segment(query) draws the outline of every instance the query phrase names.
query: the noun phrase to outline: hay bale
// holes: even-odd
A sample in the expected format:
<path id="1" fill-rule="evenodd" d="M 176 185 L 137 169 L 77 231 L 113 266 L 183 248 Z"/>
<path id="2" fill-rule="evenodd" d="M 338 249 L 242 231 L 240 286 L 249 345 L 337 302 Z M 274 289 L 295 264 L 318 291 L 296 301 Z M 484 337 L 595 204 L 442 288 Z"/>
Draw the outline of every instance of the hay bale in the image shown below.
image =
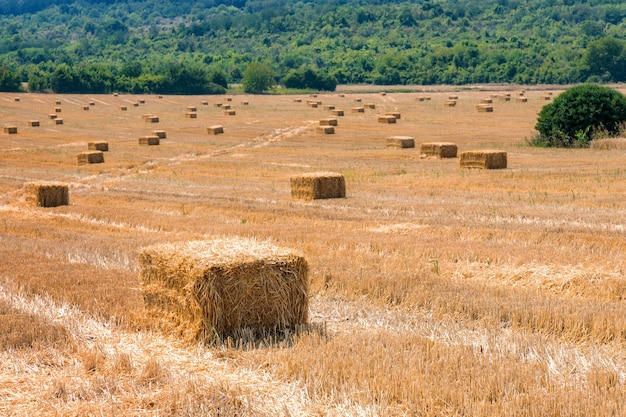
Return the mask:
<path id="1" fill-rule="evenodd" d="M 516 97 L 515 101 L 517 102 L 526 103 L 528 101 L 527 97 L 517 96 L 519 97 Z"/>
<path id="2" fill-rule="evenodd" d="M 267 331 L 284 330 L 306 324 L 308 320 L 308 264 L 303 257 L 289 249 L 278 247 L 267 241 L 236 237 L 149 246 L 141 249 L 139 254 L 140 278 L 147 319 L 163 331 L 177 336 L 188 342 L 216 342 L 218 338 L 234 337 L 242 330 L 251 331 L 255 335 L 262 335 Z"/>
<path id="3" fill-rule="evenodd" d="M 128 107 L 127 109 L 127 106 L 121 106 L 118 108 L 122 111 L 127 111 Z"/>
<path id="4" fill-rule="evenodd" d="M 91 108 L 90 107 L 89 105 L 85 105 L 81 106 L 82 108 L 82 110 L 87 111 Z"/>
<path id="5" fill-rule="evenodd" d="M 291 177 L 290 181 L 291 187 L 291 194 L 292 198 L 306 200 L 338 198 L 345 198 L 346 192 L 345 181 L 344 176 L 338 173 L 330 172 L 315 172 L 313 173 L 307 173 Z"/>
<path id="6" fill-rule="evenodd" d="M 145 99 L 139 99 L 138 102 L 138 104 L 145 104 Z"/>
<path id="7" fill-rule="evenodd" d="M 17 134 L 18 131 L 16 126 L 12 126 L 12 125 L 10 126 L 4 126 L 4 130 L 3 128 L 5 134 Z"/>
<path id="8" fill-rule="evenodd" d="M 197 107 L 195 106 L 188 106 L 186 109 L 187 112 L 197 112 Z"/>
<path id="9" fill-rule="evenodd" d="M 97 150 L 93 150 L 91 151 L 86 151 L 82 152 L 77 155 L 77 159 L 78 165 L 92 164 L 99 163 L 104 163 L 104 152 Z"/>
<path id="10" fill-rule="evenodd" d="M 231 105 L 227 104 L 223 105 L 222 104 L 222 109 L 227 110 L 231 109 Z"/>
<path id="11" fill-rule="evenodd" d="M 248 104 L 249 106 L 249 102 L 247 101 L 241 101 L 241 105 L 247 106 Z"/>
<path id="12" fill-rule="evenodd" d="M 207 106 L 208 106 L 209 102 L 207 101 L 202 101 L 202 105 Z"/>
<path id="13" fill-rule="evenodd" d="M 298 99 L 293 99 L 293 102 L 297 103 L 301 103 L 302 101 L 302 99 L 296 98 Z"/>
<path id="14" fill-rule="evenodd" d="M 185 115 L 186 118 L 194 119 L 197 118 L 197 113 L 195 112 L 186 112 Z"/>
<path id="15" fill-rule="evenodd" d="M 453 143 L 447 142 L 432 142 L 430 143 L 422 143 L 420 147 L 420 157 L 425 158 L 436 158 L 440 159 L 445 158 L 457 158 L 457 145 Z"/>
<path id="16" fill-rule="evenodd" d="M 498 100 L 507 102 L 510 101 L 511 98 L 510 95 L 500 95 L 499 97 L 498 95 Z"/>
<path id="17" fill-rule="evenodd" d="M 365 111 L 364 107 L 356 107 L 351 109 L 351 113 L 364 113 Z"/>
<path id="18" fill-rule="evenodd" d="M 317 102 L 307 102 L 307 106 L 313 108 L 317 108 L 318 106 Z"/>
<path id="19" fill-rule="evenodd" d="M 414 138 L 407 136 L 395 136 L 386 138 L 386 148 L 414 148 L 415 146 Z"/>
<path id="20" fill-rule="evenodd" d="M 426 97 L 422 96 L 420 96 L 416 98 L 416 100 L 422 102 L 426 100 Z"/>
<path id="21" fill-rule="evenodd" d="M 55 100 L 55 105 L 57 105 L 57 106 L 62 104 L 61 100 Z"/>
<path id="22" fill-rule="evenodd" d="M 144 145 L 155 146 L 160 144 L 160 140 L 158 136 L 154 135 L 147 135 L 149 136 L 144 136 L 140 137 L 138 141 L 139 145 Z"/>
<path id="23" fill-rule="evenodd" d="M 231 102 L 232 102 L 232 97 L 226 97 L 226 101 Z"/>
<path id="24" fill-rule="evenodd" d="M 337 119 L 333 118 L 323 118 L 325 119 L 320 119 L 319 124 L 321 126 L 337 126 L 338 124 L 338 123 Z"/>
<path id="25" fill-rule="evenodd" d="M 104 141 L 96 141 L 94 142 L 88 142 L 88 149 L 91 150 L 95 150 L 105 152 L 109 151 L 108 142 Z"/>
<path id="26" fill-rule="evenodd" d="M 20 97 L 15 97 L 14 100 L 16 102 L 20 102 L 21 98 L 20 100 Z"/>
<path id="27" fill-rule="evenodd" d="M 60 107 L 55 107 L 54 111 L 56 112 L 54 113 L 60 113 L 62 112 L 62 108 Z"/>
<path id="28" fill-rule="evenodd" d="M 340 117 L 344 116 L 344 110 L 338 109 L 336 109 L 331 111 L 331 115 L 335 116 Z"/>
<path id="29" fill-rule="evenodd" d="M 215 125 L 207 128 L 207 130 L 208 134 L 213 135 L 223 134 L 224 132 L 223 127 L 220 125 Z"/>
<path id="30" fill-rule="evenodd" d="M 214 103 L 214 106 L 219 108 L 222 107 L 222 103 Z"/>
<path id="31" fill-rule="evenodd" d="M 493 106 L 488 104 L 480 104 L 476 106 L 476 108 L 478 112 L 493 112 Z"/>
<path id="32" fill-rule="evenodd" d="M 386 112 L 385 115 L 388 116 L 393 116 L 395 119 L 400 120 L 401 118 L 401 113 L 397 112 Z"/>
<path id="33" fill-rule="evenodd" d="M 323 134 L 334 134 L 335 132 L 334 127 L 332 126 L 318 126 L 316 129 L 317 132 Z"/>
<path id="34" fill-rule="evenodd" d="M 57 183 L 26 183 L 24 186 L 24 192 L 25 200 L 29 205 L 37 207 L 55 207 L 65 205 L 69 205 L 69 189 L 68 185 Z"/>
<path id="35" fill-rule="evenodd" d="M 338 97 L 343 98 L 345 97 L 345 94 L 341 93 L 343 94 L 338 94 Z"/>
<path id="36" fill-rule="evenodd" d="M 387 93 L 385 92 L 380 92 L 381 97 L 382 96 L 386 96 Z"/>
<path id="37" fill-rule="evenodd" d="M 54 124 L 57 125 L 63 125 L 64 123 L 62 118 L 55 118 L 54 120 Z"/>
<path id="38" fill-rule="evenodd" d="M 455 101 L 459 99 L 459 96 L 457 95 L 449 95 L 448 98 L 448 100 L 455 100 Z"/>
<path id="39" fill-rule="evenodd" d="M 376 108 L 376 105 L 373 103 L 368 103 L 364 104 L 364 106 L 365 108 L 374 109 Z"/>
<path id="40" fill-rule="evenodd" d="M 356 103 L 361 102 L 362 102 L 362 99 L 360 98 L 356 98 L 355 97 L 354 102 L 358 102 Z"/>
<path id="41" fill-rule="evenodd" d="M 545 101 L 548 101 L 552 99 L 550 98 L 552 98 L 550 94 L 545 94 L 541 96 L 541 99 Z"/>
<path id="42" fill-rule="evenodd" d="M 463 168 L 492 169 L 503 169 L 507 167 L 507 155 L 506 151 L 494 150 L 475 150 L 473 151 L 468 151 L 460 153 L 460 167 Z"/>
<path id="43" fill-rule="evenodd" d="M 456 101 L 454 100 L 447 100 L 445 101 L 444 102 L 444 107 L 455 107 L 456 105 Z"/>
<path id="44" fill-rule="evenodd" d="M 335 108 L 335 106 L 333 105 L 324 105 L 324 110 L 334 110 Z"/>
<path id="45" fill-rule="evenodd" d="M 34 127 L 38 127 L 40 126 L 40 122 L 37 120 L 30 120 L 28 123 L 29 126 Z"/>
<path id="46" fill-rule="evenodd" d="M 381 123 L 393 124 L 396 123 L 396 119 L 394 116 L 390 115 L 383 115 L 378 117 L 378 122 Z"/>
<path id="47" fill-rule="evenodd" d="M 153 135 L 158 137 L 160 139 L 166 139 L 167 137 L 166 132 L 163 130 L 153 130 L 152 133 Z"/>
<path id="48" fill-rule="evenodd" d="M 135 107 L 138 107 L 140 105 L 138 104 L 140 103 L 137 102 L 133 103 L 134 108 Z"/>
<path id="49" fill-rule="evenodd" d="M 150 115 L 143 120 L 148 123 L 157 123 L 159 122 L 159 118 L 158 116 Z"/>
<path id="50" fill-rule="evenodd" d="M 94 106 L 97 104 L 93 101 L 91 101 L 87 104 L 89 104 L 89 106 Z"/>
<path id="51" fill-rule="evenodd" d="M 484 99 L 480 99 L 479 104 L 491 104 L 493 103 L 493 99 L 491 98 L 482 98 Z"/>
<path id="52" fill-rule="evenodd" d="M 55 119 L 59 116 L 56 114 L 50 114 L 48 115 L 49 119 Z"/>
<path id="53" fill-rule="evenodd" d="M 224 115 L 231 116 L 232 116 L 236 115 L 236 111 L 234 110 L 228 110 L 224 112 Z"/>

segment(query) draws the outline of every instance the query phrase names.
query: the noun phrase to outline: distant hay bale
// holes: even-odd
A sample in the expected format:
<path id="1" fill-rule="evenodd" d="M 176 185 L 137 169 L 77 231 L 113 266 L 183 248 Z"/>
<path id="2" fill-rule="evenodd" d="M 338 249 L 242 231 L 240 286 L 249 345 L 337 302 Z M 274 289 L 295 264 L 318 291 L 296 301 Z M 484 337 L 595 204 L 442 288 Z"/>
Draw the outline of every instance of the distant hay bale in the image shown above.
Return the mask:
<path id="1" fill-rule="evenodd" d="M 312 108 L 316 108 L 318 107 L 318 103 L 317 102 L 309 101 L 307 102 L 307 106 Z"/>
<path id="2" fill-rule="evenodd" d="M 197 113 L 195 112 L 186 112 L 185 115 L 186 118 L 194 119 L 197 118 Z"/>
<path id="3" fill-rule="evenodd" d="M 68 185 L 57 183 L 26 183 L 24 186 L 24 194 L 25 200 L 30 206 L 39 207 L 55 207 L 65 205 L 69 205 L 69 189 Z"/>
<path id="4" fill-rule="evenodd" d="M 93 101 L 91 101 L 87 104 L 90 106 L 94 106 L 97 104 Z"/>
<path id="5" fill-rule="evenodd" d="M 121 106 L 118 108 L 122 111 L 127 111 L 128 107 L 127 109 L 127 106 Z"/>
<path id="6" fill-rule="evenodd" d="M 54 111 L 56 112 L 54 113 L 60 113 L 62 112 L 62 108 L 60 107 L 55 107 Z"/>
<path id="7" fill-rule="evenodd" d="M 215 125 L 207 128 L 207 130 L 208 134 L 213 135 L 223 134 L 224 132 L 224 130 L 222 126 L 220 125 Z"/>
<path id="8" fill-rule="evenodd" d="M 309 96 L 313 98 L 317 98 L 319 96 L 316 94 L 310 94 Z"/>
<path id="9" fill-rule="evenodd" d="M 422 143 L 420 146 L 420 157 L 425 158 L 436 158 L 440 159 L 445 158 L 457 158 L 457 145 L 453 143 L 449 142 L 431 142 L 429 143 Z"/>
<path id="10" fill-rule="evenodd" d="M 374 109 L 376 108 L 376 105 L 373 103 L 365 103 L 364 106 L 365 108 Z"/>
<path id="11" fill-rule="evenodd" d="M 511 100 L 510 94 L 503 94 L 505 95 L 500 95 L 498 96 L 498 100 L 507 102 Z"/>
<path id="12" fill-rule="evenodd" d="M 393 116 L 395 119 L 400 120 L 401 118 L 401 113 L 397 112 L 386 112 L 385 115 L 388 116 Z"/>
<path id="13" fill-rule="evenodd" d="M 236 115 L 236 111 L 234 110 L 227 110 L 223 113 L 225 114 L 223 115 L 232 116 Z"/>
<path id="14" fill-rule="evenodd" d="M 460 153 L 460 167 L 463 168 L 492 169 L 503 169 L 507 167 L 507 155 L 506 151 L 494 150 L 475 150 L 473 151 L 468 151 Z"/>
<path id="15" fill-rule="evenodd" d="M 15 97 L 14 100 L 16 102 L 20 102 L 21 98 L 20 100 L 20 97 Z"/>
<path id="16" fill-rule="evenodd" d="M 414 138 L 407 136 L 394 136 L 386 138 L 386 148 L 398 148 L 402 149 L 407 148 L 414 148 L 415 146 Z"/>
<path id="17" fill-rule="evenodd" d="M 55 118 L 54 120 L 54 124 L 57 125 L 63 125 L 64 123 L 63 119 L 61 118 Z"/>
<path id="18" fill-rule="evenodd" d="M 448 100 L 458 100 L 459 98 L 459 96 L 457 95 L 449 95 L 448 98 Z"/>
<path id="19" fill-rule="evenodd" d="M 365 111 L 364 107 L 356 107 L 351 109 L 351 113 L 364 113 Z"/>
<path id="20" fill-rule="evenodd" d="M 232 102 L 232 97 L 226 97 L 226 101 L 231 102 Z"/>
<path id="21" fill-rule="evenodd" d="M 345 198 L 346 193 L 346 189 L 344 176 L 338 173 L 330 172 L 315 172 L 311 173 L 307 173 L 291 177 L 290 181 L 291 187 L 291 194 L 292 198 L 304 200 L 326 199 L 333 198 Z"/>
<path id="22" fill-rule="evenodd" d="M 381 96 L 386 96 L 387 93 L 385 92 L 380 92 Z"/>
<path id="23" fill-rule="evenodd" d="M 120 95 L 118 93 L 114 93 L 113 95 L 114 97 L 118 97 Z"/>
<path id="24" fill-rule="evenodd" d="M 394 116 L 390 115 L 383 115 L 378 117 L 378 122 L 381 123 L 393 124 L 396 123 L 396 119 Z"/>
<path id="25" fill-rule="evenodd" d="M 548 101 L 552 99 L 551 94 L 545 94 L 541 96 L 541 99 L 545 101 Z"/>
<path id="26" fill-rule="evenodd" d="M 480 104 L 476 106 L 476 108 L 478 112 L 493 112 L 493 106 L 488 104 Z"/>
<path id="27" fill-rule="evenodd" d="M 96 150 L 88 151 L 80 152 L 77 156 L 77 161 L 78 165 L 92 164 L 99 163 L 104 163 L 104 152 Z"/>
<path id="28" fill-rule="evenodd" d="M 344 116 L 344 110 L 338 109 L 336 109 L 331 111 L 331 115 L 339 117 Z"/>
<path id="29" fill-rule="evenodd" d="M 91 108 L 90 107 L 89 105 L 83 105 L 82 108 L 82 110 L 87 111 Z"/>
<path id="30" fill-rule="evenodd" d="M 214 103 L 214 106 L 220 108 L 218 107 L 222 107 L 222 103 Z"/>
<path id="31" fill-rule="evenodd" d="M 360 98 L 356 98 L 355 97 L 354 102 L 362 102 L 362 99 Z"/>
<path id="32" fill-rule="evenodd" d="M 324 110 L 334 110 L 335 108 L 335 106 L 333 105 L 324 105 Z"/>
<path id="33" fill-rule="evenodd" d="M 138 104 L 140 103 L 137 102 L 133 103 L 134 108 L 135 107 L 138 107 L 140 105 Z"/>
<path id="34" fill-rule="evenodd" d="M 527 97 L 519 96 L 515 98 L 516 103 L 517 102 L 526 103 L 528 101 Z"/>
<path id="35" fill-rule="evenodd" d="M 153 135 L 158 137 L 160 139 L 165 139 L 167 138 L 166 131 L 162 130 L 153 130 L 152 133 Z"/>
<path id="36" fill-rule="evenodd" d="M 323 118 L 325 119 L 320 119 L 319 124 L 321 126 L 337 126 L 338 124 L 338 123 L 337 119 L 333 118 Z"/>
<path id="37" fill-rule="evenodd" d="M 297 103 L 301 103 L 302 101 L 302 99 L 296 98 L 298 99 L 293 99 L 293 102 Z"/>
<path id="38" fill-rule="evenodd" d="M 236 338 L 240 331 L 250 331 L 256 336 L 261 336 L 269 331 L 281 331 L 308 324 L 308 265 L 305 258 L 289 249 L 278 247 L 269 242 L 237 237 L 149 246 L 141 249 L 139 255 L 140 281 L 147 319 L 162 331 L 172 334 L 187 342 L 211 343 L 231 337 Z"/>
<path id="39" fill-rule="evenodd" d="M 158 136 L 154 135 L 147 135 L 149 136 L 144 136 L 140 137 L 138 141 L 139 145 L 144 145 L 155 146 L 160 144 L 160 140 Z"/>
<path id="40" fill-rule="evenodd" d="M 3 130 L 5 134 L 17 134 L 18 130 L 16 126 L 4 126 L 4 128 Z"/>
<path id="41" fill-rule="evenodd" d="M 54 114 L 50 114 L 48 115 L 49 119 L 55 119 L 59 116 L 58 115 L 53 113 Z"/>
<path id="42" fill-rule="evenodd" d="M 138 102 L 140 104 L 145 104 L 145 99 L 139 99 Z"/>
<path id="43" fill-rule="evenodd" d="M 55 100 L 55 105 L 57 105 L 57 106 L 62 104 L 61 100 Z"/>
<path id="44" fill-rule="evenodd" d="M 491 104 L 493 103 L 493 99 L 491 98 L 482 98 L 484 99 L 480 99 L 479 103 L 482 104 Z"/>
<path id="45" fill-rule="evenodd" d="M 99 151 L 106 152 L 109 150 L 108 142 L 104 141 L 96 141 L 92 142 L 88 142 L 88 149 L 91 150 L 95 150 Z"/>
<path id="46" fill-rule="evenodd" d="M 197 112 L 197 107 L 195 106 L 188 106 L 186 109 L 187 112 Z"/>
<path id="47" fill-rule="evenodd" d="M 222 109 L 227 110 L 231 109 L 231 105 L 227 104 L 223 105 L 222 104 Z"/>
<path id="48" fill-rule="evenodd" d="M 416 98 L 416 100 L 422 102 L 426 100 L 427 99 L 423 96 L 420 96 Z"/>
<path id="49" fill-rule="evenodd" d="M 249 102 L 247 101 L 241 101 L 241 105 L 247 106 L 248 104 L 249 106 Z"/>
<path id="50" fill-rule="evenodd" d="M 455 107 L 457 103 L 456 102 L 455 100 L 447 100 L 445 101 L 444 102 L 444 107 Z"/>
<path id="51" fill-rule="evenodd" d="M 29 126 L 34 127 L 38 127 L 40 126 L 40 122 L 37 120 L 30 120 L 28 123 Z"/>
<path id="52" fill-rule="evenodd" d="M 145 122 L 150 123 L 159 123 L 159 117 L 154 115 L 150 115 L 144 118 Z"/>
<path id="53" fill-rule="evenodd" d="M 208 106 L 209 102 L 207 101 L 202 101 L 202 105 L 207 106 Z"/>
<path id="54" fill-rule="evenodd" d="M 323 134 L 334 134 L 335 132 L 335 130 L 333 126 L 318 126 L 316 129 L 317 132 Z"/>

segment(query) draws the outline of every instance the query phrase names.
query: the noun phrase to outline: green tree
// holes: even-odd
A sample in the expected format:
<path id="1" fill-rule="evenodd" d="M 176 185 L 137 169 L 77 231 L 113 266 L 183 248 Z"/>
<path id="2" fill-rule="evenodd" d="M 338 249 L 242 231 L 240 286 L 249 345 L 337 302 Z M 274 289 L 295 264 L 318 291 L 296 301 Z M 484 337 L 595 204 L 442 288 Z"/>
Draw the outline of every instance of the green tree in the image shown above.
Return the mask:
<path id="1" fill-rule="evenodd" d="M 596 76 L 605 81 L 626 81 L 626 49 L 624 41 L 609 37 L 605 37 L 589 43 L 583 57 L 583 63 L 588 69 L 588 75 Z"/>
<path id="2" fill-rule="evenodd" d="M 539 114 L 539 118 L 535 127 L 540 135 L 535 144 L 552 147 L 573 147 L 587 144 L 592 138 L 591 134 L 594 130 L 601 129 L 613 135 L 618 134 L 622 125 L 626 122 L 626 96 L 611 88 L 592 84 L 584 84 L 570 88 L 555 98 L 553 102 L 543 107 Z"/>
<path id="3" fill-rule="evenodd" d="M 21 85 L 20 78 L 19 74 L 8 69 L 9 68 L 2 67 L 0 70 L 0 91 L 9 92 L 14 92 L 21 91 Z"/>
<path id="4" fill-rule="evenodd" d="M 244 90 L 247 93 L 259 94 L 269 90 L 274 84 L 273 72 L 269 66 L 259 61 L 251 62 L 244 72 L 242 82 Z"/>

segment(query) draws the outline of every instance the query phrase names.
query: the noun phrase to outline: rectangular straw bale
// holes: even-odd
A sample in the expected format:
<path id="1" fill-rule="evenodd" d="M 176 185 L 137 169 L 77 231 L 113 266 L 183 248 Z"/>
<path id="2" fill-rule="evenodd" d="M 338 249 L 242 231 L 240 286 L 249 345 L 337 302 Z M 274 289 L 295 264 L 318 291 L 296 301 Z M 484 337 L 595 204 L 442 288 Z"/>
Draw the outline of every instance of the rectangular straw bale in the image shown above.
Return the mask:
<path id="1" fill-rule="evenodd" d="M 89 104 L 89 106 L 94 106 L 97 104 L 93 101 L 91 101 L 87 104 Z"/>
<path id="2" fill-rule="evenodd" d="M 89 142 L 88 145 L 88 149 L 91 150 L 95 150 L 105 152 L 109 151 L 108 142 L 104 141 L 95 141 L 93 142 Z"/>
<path id="3" fill-rule="evenodd" d="M 468 151 L 460 153 L 460 168 L 493 169 L 503 169 L 507 167 L 507 155 L 506 151 L 496 150 L 476 150 L 472 151 Z"/>
<path id="4" fill-rule="evenodd" d="M 306 200 L 337 198 L 345 198 L 346 193 L 346 189 L 344 176 L 338 173 L 330 172 L 314 172 L 312 173 L 307 173 L 291 177 L 290 181 L 291 187 L 291 194 L 292 198 Z"/>
<path id="5" fill-rule="evenodd" d="M 134 104 L 133 102 L 133 107 L 138 107 L 139 105 L 138 101 L 137 103 L 136 101 Z"/>
<path id="6" fill-rule="evenodd" d="M 144 118 L 145 122 L 150 123 L 159 123 L 159 118 L 158 116 L 150 115 Z"/>
<path id="7" fill-rule="evenodd" d="M 493 99 L 491 98 L 482 98 L 484 99 L 480 99 L 479 103 L 482 104 L 491 104 L 493 103 Z"/>
<path id="8" fill-rule="evenodd" d="M 262 335 L 267 331 L 284 330 L 308 323 L 308 265 L 304 257 L 290 249 L 278 247 L 267 241 L 236 237 L 207 240 L 155 245 L 142 248 L 139 253 L 140 281 L 147 319 L 158 328 L 187 342 L 200 342 L 209 343 L 241 334 L 241 330 L 252 331 L 254 335 Z"/>
<path id="9" fill-rule="evenodd" d="M 186 118 L 194 119 L 197 118 L 197 113 L 195 112 L 186 112 L 185 115 Z"/>
<path id="10" fill-rule="evenodd" d="M 208 134 L 213 135 L 223 134 L 224 132 L 224 130 L 222 126 L 220 125 L 215 125 L 207 128 L 207 130 Z"/>
<path id="11" fill-rule="evenodd" d="M 488 104 L 480 104 L 476 106 L 476 108 L 478 112 L 493 112 L 493 106 Z"/>
<path id="12" fill-rule="evenodd" d="M 459 96 L 457 95 L 449 95 L 448 98 L 448 100 L 458 100 L 459 98 Z"/>
<path id="13" fill-rule="evenodd" d="M 62 118 L 55 118 L 54 120 L 54 124 L 57 125 L 63 125 L 64 123 Z"/>
<path id="14" fill-rule="evenodd" d="M 4 126 L 3 131 L 4 129 L 4 133 L 9 134 L 17 134 L 18 130 L 16 126 Z"/>
<path id="15" fill-rule="evenodd" d="M 226 97 L 226 101 L 231 102 L 232 102 L 232 97 Z"/>
<path id="16" fill-rule="evenodd" d="M 34 127 L 38 127 L 40 126 L 40 122 L 37 120 L 30 120 L 28 123 L 29 126 Z"/>
<path id="17" fill-rule="evenodd" d="M 144 136 L 140 137 L 138 141 L 139 145 L 144 145 L 155 146 L 160 144 L 160 140 L 158 136 L 154 135 L 150 135 L 152 136 Z"/>
<path id="18" fill-rule="evenodd" d="M 92 150 L 90 151 L 86 151 L 82 152 L 77 155 L 77 161 L 78 165 L 92 164 L 99 163 L 104 163 L 104 152 L 97 150 Z"/>
<path id="19" fill-rule="evenodd" d="M 236 111 L 234 110 L 227 110 L 223 113 L 225 114 L 223 115 L 232 116 L 236 115 Z"/>
<path id="20" fill-rule="evenodd" d="M 414 148 L 415 146 L 414 138 L 407 136 L 394 136 L 386 138 L 386 148 Z"/>
<path id="21" fill-rule="evenodd" d="M 145 104 L 145 99 L 139 99 L 138 102 L 140 104 Z"/>
<path id="22" fill-rule="evenodd" d="M 82 108 L 82 110 L 87 111 L 91 108 L 90 107 L 89 105 L 83 105 Z"/>
<path id="23" fill-rule="evenodd" d="M 343 116 L 344 116 L 344 110 L 338 109 L 336 109 L 331 111 L 331 115 L 340 117 Z"/>
<path id="24" fill-rule="evenodd" d="M 455 107 L 456 105 L 456 101 L 454 100 L 447 100 L 445 101 L 444 102 L 444 107 Z"/>
<path id="25" fill-rule="evenodd" d="M 127 106 L 122 106 L 124 105 L 120 106 L 119 105 L 119 109 L 122 111 L 127 111 L 128 107 L 127 109 Z"/>
<path id="26" fill-rule="evenodd" d="M 364 106 L 365 108 L 374 109 L 376 108 L 376 105 L 373 103 L 365 103 Z"/>
<path id="27" fill-rule="evenodd" d="M 224 104 L 223 106 L 222 104 L 222 109 L 227 110 L 231 109 L 231 105 L 229 104 Z"/>
<path id="28" fill-rule="evenodd" d="M 394 116 L 390 115 L 383 115 L 378 117 L 378 122 L 381 123 L 393 124 L 396 123 L 396 119 Z"/>
<path id="29" fill-rule="evenodd" d="M 54 113 L 60 113 L 62 112 L 62 108 L 60 107 L 55 107 L 54 111 L 56 112 Z"/>
<path id="30" fill-rule="evenodd" d="M 499 97 L 498 95 L 498 100 L 502 101 L 506 101 L 506 102 L 510 101 L 511 98 L 510 95 L 500 95 Z"/>
<path id="31" fill-rule="evenodd" d="M 222 103 L 215 103 L 214 106 L 217 107 L 222 107 Z"/>
<path id="32" fill-rule="evenodd" d="M 294 99 L 293 102 L 297 103 L 301 103 L 302 101 L 302 99 L 298 98 L 296 99 Z"/>
<path id="33" fill-rule="evenodd" d="M 518 102 L 526 103 L 528 101 L 527 97 L 519 96 L 517 97 L 516 97 L 515 101 Z"/>
<path id="34" fill-rule="evenodd" d="M 427 99 L 423 96 L 420 96 L 416 98 L 416 100 L 422 102 L 426 100 Z"/>
<path id="35" fill-rule="evenodd" d="M 316 130 L 318 133 L 325 134 L 334 134 L 335 132 L 335 130 L 333 126 L 317 126 Z"/>
<path id="36" fill-rule="evenodd" d="M 401 118 L 401 113 L 397 112 L 386 112 L 385 115 L 388 116 L 393 116 L 395 119 L 400 120 Z"/>
<path id="37" fill-rule="evenodd" d="M 354 102 L 362 102 L 362 99 L 360 98 L 356 98 L 355 97 Z"/>
<path id="38" fill-rule="evenodd" d="M 65 205 L 69 205 L 69 189 L 68 185 L 59 183 L 33 183 L 24 183 L 24 194 L 25 200 L 30 206 L 39 207 L 55 207 Z"/>
<path id="39" fill-rule="evenodd" d="M 338 124 L 338 123 L 337 119 L 333 118 L 322 118 L 324 119 L 320 119 L 319 124 L 321 126 L 337 126 Z"/>
<path id="40" fill-rule="evenodd" d="M 167 137 L 166 131 L 162 130 L 153 130 L 152 133 L 153 135 L 158 137 L 160 139 L 166 139 Z"/>
<path id="41" fill-rule="evenodd" d="M 20 102 L 21 98 L 20 100 L 20 97 L 15 97 L 14 100 L 16 102 Z"/>
<path id="42" fill-rule="evenodd" d="M 245 106 L 249 105 L 249 102 L 247 101 L 241 101 L 240 104 Z"/>
<path id="43" fill-rule="evenodd" d="M 197 112 L 197 107 L 195 106 L 188 106 L 186 110 L 188 112 Z"/>
<path id="44" fill-rule="evenodd" d="M 423 158 L 457 158 L 457 145 L 453 143 L 447 142 L 432 142 L 430 143 L 422 143 L 420 146 L 420 156 Z"/>
<path id="45" fill-rule="evenodd" d="M 62 104 L 61 100 L 55 100 L 55 105 L 61 105 Z"/>
<path id="46" fill-rule="evenodd" d="M 56 114 L 50 114 L 48 115 L 49 119 L 55 119 L 59 116 Z"/>
<path id="47" fill-rule="evenodd" d="M 210 103 L 208 101 L 202 101 L 202 105 L 206 106 Z"/>
<path id="48" fill-rule="evenodd" d="M 313 108 L 317 108 L 318 106 L 317 102 L 307 102 L 307 106 Z"/>
<path id="49" fill-rule="evenodd" d="M 351 113 L 364 113 L 365 110 L 364 107 L 356 107 L 351 109 Z"/>

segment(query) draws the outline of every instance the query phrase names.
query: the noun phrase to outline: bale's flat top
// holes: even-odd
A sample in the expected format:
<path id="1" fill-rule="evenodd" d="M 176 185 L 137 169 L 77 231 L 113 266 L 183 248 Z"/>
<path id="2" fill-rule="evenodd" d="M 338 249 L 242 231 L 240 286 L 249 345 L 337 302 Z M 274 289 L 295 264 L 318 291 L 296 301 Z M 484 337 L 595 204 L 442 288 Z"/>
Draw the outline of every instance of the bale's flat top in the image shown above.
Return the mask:
<path id="1" fill-rule="evenodd" d="M 261 260 L 276 259 L 295 255 L 292 250 L 276 246 L 269 242 L 248 238 L 219 238 L 211 240 L 160 244 L 151 246 L 144 248 L 144 253 L 151 253 L 170 257 L 183 256 L 194 261 L 198 265 L 203 265 L 226 264 L 243 262 L 253 260 Z"/>
<path id="2" fill-rule="evenodd" d="M 335 177 L 342 177 L 343 175 L 339 173 L 331 172 L 313 172 L 309 173 L 305 173 L 294 176 L 294 178 L 317 178 L 324 177 L 322 178 Z"/>

